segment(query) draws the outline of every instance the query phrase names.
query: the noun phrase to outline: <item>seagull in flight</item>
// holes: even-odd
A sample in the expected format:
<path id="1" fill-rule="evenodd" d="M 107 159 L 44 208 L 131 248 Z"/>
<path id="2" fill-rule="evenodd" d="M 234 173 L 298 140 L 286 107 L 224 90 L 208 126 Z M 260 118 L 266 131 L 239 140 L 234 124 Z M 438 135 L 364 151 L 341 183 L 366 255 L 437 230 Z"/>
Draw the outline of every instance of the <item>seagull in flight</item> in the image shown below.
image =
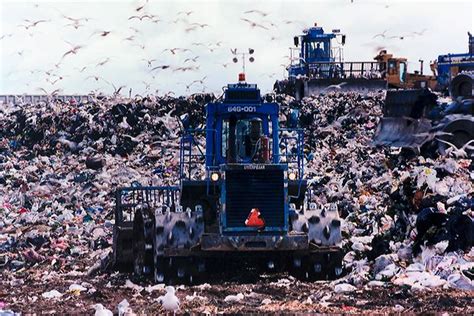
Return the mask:
<path id="1" fill-rule="evenodd" d="M 23 27 L 27 30 L 29 30 L 31 28 L 36 26 L 40 23 L 50 22 L 50 20 L 42 20 L 32 21 L 28 19 L 24 19 L 25 22 L 30 23 L 27 25 L 18 25 L 19 27 Z"/>
<path id="2" fill-rule="evenodd" d="M 76 55 L 79 49 L 83 48 L 85 46 L 80 45 L 76 45 L 71 43 L 67 41 L 65 42 L 72 46 L 72 48 L 66 52 L 65 52 L 61 58 L 61 60 L 65 58 L 67 55 L 72 54 Z"/>
<path id="3" fill-rule="evenodd" d="M 253 10 L 245 11 L 244 14 L 256 13 L 262 16 L 263 17 L 265 17 L 269 14 L 267 13 L 259 10 L 255 10 L 255 9 Z"/>
<path id="4" fill-rule="evenodd" d="M 381 33 L 377 34 L 373 36 L 373 40 L 374 39 L 378 37 L 379 37 L 385 38 L 386 37 L 385 32 L 386 34 L 387 30 L 385 30 Z"/>
<path id="5" fill-rule="evenodd" d="M 148 60 L 150 59 L 144 59 L 144 58 L 140 60 L 147 62 L 148 66 L 148 67 L 152 67 L 152 64 L 155 60 L 156 62 L 156 59 L 152 59 Z"/>
<path id="6" fill-rule="evenodd" d="M 110 59 L 108 56 L 107 58 L 103 60 L 96 64 L 96 67 L 102 66 L 109 62 L 110 60 Z"/>
<path id="7" fill-rule="evenodd" d="M 111 32 L 112 31 L 108 31 L 104 30 L 105 31 L 97 31 L 93 33 L 92 33 L 90 37 L 91 37 L 98 34 L 99 35 L 102 37 L 104 37 L 108 36 Z"/>
<path id="8" fill-rule="evenodd" d="M 177 15 L 186 14 L 184 15 L 189 16 L 193 13 L 195 12 L 193 11 L 181 11 L 177 13 Z"/>
<path id="9" fill-rule="evenodd" d="M 200 57 L 198 56 L 193 57 L 195 58 L 186 58 L 183 63 L 185 63 L 189 61 L 196 62 L 198 61 L 196 60 Z"/>
<path id="10" fill-rule="evenodd" d="M 151 20 L 155 17 L 154 15 L 144 14 L 145 15 L 137 16 L 131 16 L 127 19 L 129 20 L 138 19 L 141 21 L 146 18 L 150 19 Z"/>
<path id="11" fill-rule="evenodd" d="M 167 69 L 171 67 L 170 65 L 159 65 L 161 66 L 157 66 L 151 69 L 151 71 L 154 71 L 159 69 L 163 70 Z"/>
<path id="12" fill-rule="evenodd" d="M 241 20 L 246 22 L 253 28 L 257 27 L 267 30 L 269 30 L 266 26 L 262 25 L 250 20 L 245 18 L 241 18 Z"/>
<path id="13" fill-rule="evenodd" d="M 427 30 L 426 28 L 421 31 L 414 31 L 411 33 L 415 35 L 422 36 Z"/>

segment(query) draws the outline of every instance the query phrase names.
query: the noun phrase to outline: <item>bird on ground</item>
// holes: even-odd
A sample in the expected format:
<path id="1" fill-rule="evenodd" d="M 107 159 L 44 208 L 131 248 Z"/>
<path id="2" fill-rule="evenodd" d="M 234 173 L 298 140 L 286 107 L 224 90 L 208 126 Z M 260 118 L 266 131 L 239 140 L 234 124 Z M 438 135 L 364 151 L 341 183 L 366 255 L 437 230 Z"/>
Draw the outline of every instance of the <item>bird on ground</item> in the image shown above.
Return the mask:
<path id="1" fill-rule="evenodd" d="M 164 289 L 166 290 L 166 294 L 164 296 L 160 296 L 158 299 L 164 309 L 169 312 L 175 312 L 179 309 L 180 303 L 178 298 L 175 294 L 175 290 L 173 286 L 168 286 Z"/>
<path id="2" fill-rule="evenodd" d="M 266 26 L 262 25 L 250 20 L 245 18 L 241 18 L 241 20 L 247 22 L 250 26 L 250 27 L 254 28 L 258 27 L 266 30 L 269 30 Z"/>
<path id="3" fill-rule="evenodd" d="M 94 316 L 113 316 L 113 315 L 112 311 L 109 310 L 101 304 L 96 304 L 92 306 L 95 310 L 95 312 Z"/>
<path id="4" fill-rule="evenodd" d="M 245 11 L 244 14 L 256 13 L 262 16 L 262 17 L 266 17 L 268 14 L 268 13 L 258 10 L 254 9 L 254 10 Z"/>

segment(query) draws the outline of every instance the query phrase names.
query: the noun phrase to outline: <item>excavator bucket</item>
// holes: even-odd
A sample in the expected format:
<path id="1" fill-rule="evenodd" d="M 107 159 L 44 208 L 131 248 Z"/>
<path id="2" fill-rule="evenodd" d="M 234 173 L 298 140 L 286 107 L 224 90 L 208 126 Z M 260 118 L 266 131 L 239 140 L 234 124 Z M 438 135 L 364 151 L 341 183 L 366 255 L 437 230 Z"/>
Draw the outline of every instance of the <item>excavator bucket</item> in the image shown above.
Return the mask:
<path id="1" fill-rule="evenodd" d="M 381 145 L 397 147 L 409 147 L 414 148 L 421 147 L 423 144 L 432 139 L 429 133 L 431 126 L 430 121 L 426 119 L 421 119 L 417 120 L 410 118 L 388 117 L 390 118 L 382 118 L 377 129 L 375 138 L 374 139 L 374 145 Z"/>
<path id="2" fill-rule="evenodd" d="M 384 115 L 379 124 L 374 137 L 373 144 L 397 147 L 414 148 L 419 148 L 428 141 L 432 140 L 433 136 L 430 132 L 432 127 L 431 122 L 426 116 L 436 104 L 436 96 L 428 90 L 421 89 L 419 90 L 388 90 L 383 111 Z"/>

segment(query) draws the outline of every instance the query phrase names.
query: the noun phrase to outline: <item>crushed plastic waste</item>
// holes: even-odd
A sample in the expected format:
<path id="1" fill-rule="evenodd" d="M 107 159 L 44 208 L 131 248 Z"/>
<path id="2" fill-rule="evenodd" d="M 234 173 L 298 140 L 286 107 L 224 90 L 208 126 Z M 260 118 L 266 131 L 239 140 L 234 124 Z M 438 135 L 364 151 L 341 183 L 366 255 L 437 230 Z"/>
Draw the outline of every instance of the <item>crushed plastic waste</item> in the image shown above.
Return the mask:
<path id="1" fill-rule="evenodd" d="M 351 285 L 346 283 L 341 283 L 343 284 L 339 284 L 335 285 L 334 289 L 335 293 L 343 293 L 352 292 L 356 290 L 357 288 Z"/>
<path id="2" fill-rule="evenodd" d="M 117 308 L 119 316 L 130 315 L 134 314 L 127 299 L 123 299 L 117 306 Z"/>
<path id="3" fill-rule="evenodd" d="M 233 303 L 238 302 L 244 299 L 244 295 L 241 293 L 239 293 L 235 295 L 229 295 L 224 298 L 224 301 L 229 303 Z"/>
<path id="4" fill-rule="evenodd" d="M 48 299 L 55 299 L 59 298 L 63 296 L 63 294 L 56 290 L 53 290 L 45 292 L 42 295 L 43 298 Z"/>

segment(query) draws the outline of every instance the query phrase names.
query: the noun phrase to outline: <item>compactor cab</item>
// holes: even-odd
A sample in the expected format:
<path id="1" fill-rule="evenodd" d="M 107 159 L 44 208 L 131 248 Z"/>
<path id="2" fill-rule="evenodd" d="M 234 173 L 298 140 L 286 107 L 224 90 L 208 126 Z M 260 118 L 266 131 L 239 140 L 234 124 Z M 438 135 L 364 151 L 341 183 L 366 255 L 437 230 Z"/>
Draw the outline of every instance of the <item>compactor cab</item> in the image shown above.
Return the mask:
<path id="1" fill-rule="evenodd" d="M 135 274 L 152 276 L 157 282 L 178 283 L 198 282 L 205 275 L 213 272 L 212 263 L 220 262 L 219 268 L 229 266 L 237 261 L 242 262 L 242 267 L 261 268 L 272 271 L 287 270 L 301 278 L 334 278 L 342 273 L 342 254 L 339 245 L 341 238 L 341 222 L 335 205 L 317 205 L 311 202 L 311 192 L 304 179 L 303 130 L 298 128 L 286 128 L 279 125 L 280 106 L 269 98 L 262 98 L 256 84 L 247 84 L 242 75 L 240 83 L 228 85 L 222 98 L 206 105 L 206 129 L 186 129 L 180 143 L 180 185 L 169 187 L 136 187 L 122 188 L 117 191 L 116 222 L 114 228 L 114 256 L 117 267 L 133 267 Z"/>

